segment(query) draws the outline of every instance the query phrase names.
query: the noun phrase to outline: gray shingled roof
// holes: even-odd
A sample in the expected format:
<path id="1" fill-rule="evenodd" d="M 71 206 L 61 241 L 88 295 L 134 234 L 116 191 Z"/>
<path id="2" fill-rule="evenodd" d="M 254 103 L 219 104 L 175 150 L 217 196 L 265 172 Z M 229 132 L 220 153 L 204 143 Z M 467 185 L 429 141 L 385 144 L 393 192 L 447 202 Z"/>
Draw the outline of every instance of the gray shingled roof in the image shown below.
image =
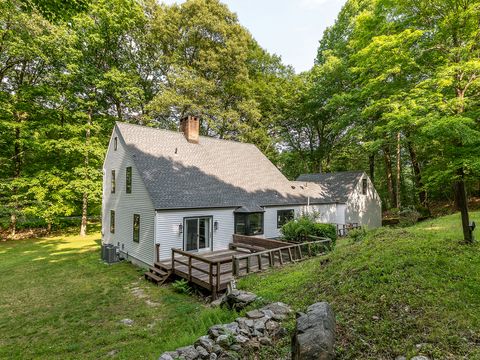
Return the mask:
<path id="1" fill-rule="evenodd" d="M 287 179 L 254 145 L 200 136 L 199 144 L 189 143 L 182 133 L 123 123 L 117 123 L 116 125 L 127 148 L 130 153 L 152 199 L 153 205 L 157 209 L 222 207 L 238 207 L 243 206 L 247 208 L 272 205 L 281 205 L 306 204 L 309 197 L 311 203 L 331 203 L 335 201 L 321 184 L 292 182 Z"/>
<path id="2" fill-rule="evenodd" d="M 340 203 L 345 203 L 356 185 L 365 172 L 359 171 L 350 171 L 346 172 L 328 173 L 304 174 L 300 175 L 297 179 L 297 181 L 312 182 L 323 185 L 331 198 Z"/>

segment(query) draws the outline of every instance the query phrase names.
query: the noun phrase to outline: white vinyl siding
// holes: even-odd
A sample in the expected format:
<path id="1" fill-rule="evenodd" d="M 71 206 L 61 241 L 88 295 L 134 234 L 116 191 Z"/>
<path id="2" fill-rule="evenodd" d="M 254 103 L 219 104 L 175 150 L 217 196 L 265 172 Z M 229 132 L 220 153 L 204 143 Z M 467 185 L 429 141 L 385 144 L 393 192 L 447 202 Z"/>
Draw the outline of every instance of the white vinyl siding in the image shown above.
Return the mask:
<path id="1" fill-rule="evenodd" d="M 125 145 L 115 127 L 104 163 L 104 174 L 102 216 L 102 236 L 103 242 L 119 246 L 120 251 L 130 258 L 136 259 L 141 263 L 149 265 L 153 264 L 154 258 L 154 209 L 149 195 L 131 157 L 125 150 Z M 133 241 L 133 214 L 140 214 L 140 236 L 138 244 Z M 126 167 L 132 167 L 132 194 L 126 194 Z M 115 211 L 115 233 L 111 234 L 109 230 L 111 209 Z M 111 193 L 111 170 L 116 172 L 116 193 Z M 114 137 L 117 137 L 117 151 L 114 150 Z"/>
<path id="2" fill-rule="evenodd" d="M 337 224 L 342 225 L 346 224 L 345 220 L 346 208 L 347 208 L 346 204 L 337 204 L 337 208 L 336 221 Z"/>
<path id="3" fill-rule="evenodd" d="M 362 179 L 359 180 L 354 190 L 350 196 L 346 205 L 345 218 L 345 223 L 357 223 L 368 227 L 369 228 L 376 228 L 381 226 L 381 201 L 379 196 L 373 185 L 368 177 L 365 174 Z M 366 195 L 362 195 L 362 180 L 367 178 L 367 191 Z"/>
<path id="4" fill-rule="evenodd" d="M 213 224 L 218 221 L 218 230 L 213 230 L 211 248 L 202 250 L 198 252 L 213 250 L 227 249 L 232 240 L 232 236 L 234 232 L 234 209 L 207 209 L 185 210 L 179 210 L 157 211 L 156 216 L 156 243 L 160 245 L 160 260 L 171 259 L 171 248 L 184 249 L 184 237 L 185 229 L 184 218 L 197 217 L 212 217 Z M 179 233 L 179 225 L 183 225 L 183 230 L 182 234 Z"/>
<path id="5" fill-rule="evenodd" d="M 327 223 L 336 224 L 337 222 L 337 205 L 335 204 L 321 204 L 319 205 L 311 205 L 311 211 L 318 215 L 318 222 L 323 223 Z"/>
<path id="6" fill-rule="evenodd" d="M 281 236 L 281 229 L 277 228 L 277 210 L 286 210 L 293 209 L 295 213 L 295 217 L 301 216 L 304 207 L 296 205 L 297 206 L 287 206 L 265 207 L 264 220 L 264 233 L 263 237 L 268 238 L 276 238 Z"/>

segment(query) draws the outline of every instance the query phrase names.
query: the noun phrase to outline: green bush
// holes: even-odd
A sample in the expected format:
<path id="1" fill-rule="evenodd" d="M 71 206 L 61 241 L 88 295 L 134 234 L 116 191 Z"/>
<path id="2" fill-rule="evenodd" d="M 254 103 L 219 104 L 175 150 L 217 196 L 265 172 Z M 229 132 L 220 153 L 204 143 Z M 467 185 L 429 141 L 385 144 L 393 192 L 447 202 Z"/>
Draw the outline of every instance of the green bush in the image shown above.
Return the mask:
<path id="1" fill-rule="evenodd" d="M 172 286 L 175 292 L 176 291 L 177 293 L 186 294 L 188 294 L 187 295 L 192 293 L 192 290 L 188 283 L 188 281 L 184 279 L 180 279 L 172 283 Z"/>
<path id="2" fill-rule="evenodd" d="M 331 224 L 325 224 L 316 222 L 316 217 L 311 215 L 303 215 L 288 222 L 282 226 L 281 230 L 283 237 L 286 241 L 299 242 L 311 241 L 312 239 L 308 236 L 325 237 L 332 239 L 332 247 L 334 247 L 337 236 L 336 227 Z"/>
<path id="3" fill-rule="evenodd" d="M 362 241 L 366 237 L 367 233 L 367 232 L 366 228 L 362 227 L 358 227 L 360 228 L 353 229 L 348 231 L 348 238 L 354 243 Z"/>
<path id="4" fill-rule="evenodd" d="M 418 222 L 418 220 L 421 216 L 421 215 L 416 209 L 412 207 L 410 207 L 403 209 L 399 214 L 399 222 L 400 226 L 409 226 L 413 225 Z"/>

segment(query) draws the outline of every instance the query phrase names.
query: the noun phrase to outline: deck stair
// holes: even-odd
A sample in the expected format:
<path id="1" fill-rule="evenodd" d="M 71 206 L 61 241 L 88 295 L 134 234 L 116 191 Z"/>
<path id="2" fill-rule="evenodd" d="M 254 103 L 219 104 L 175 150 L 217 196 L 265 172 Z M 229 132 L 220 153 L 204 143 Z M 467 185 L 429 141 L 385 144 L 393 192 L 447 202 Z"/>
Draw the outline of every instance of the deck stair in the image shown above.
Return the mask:
<path id="1" fill-rule="evenodd" d="M 167 281 L 170 276 L 172 273 L 170 268 L 161 263 L 156 262 L 153 267 L 149 267 L 148 271 L 144 273 L 145 279 L 149 280 L 158 285 L 162 285 L 165 281 Z"/>

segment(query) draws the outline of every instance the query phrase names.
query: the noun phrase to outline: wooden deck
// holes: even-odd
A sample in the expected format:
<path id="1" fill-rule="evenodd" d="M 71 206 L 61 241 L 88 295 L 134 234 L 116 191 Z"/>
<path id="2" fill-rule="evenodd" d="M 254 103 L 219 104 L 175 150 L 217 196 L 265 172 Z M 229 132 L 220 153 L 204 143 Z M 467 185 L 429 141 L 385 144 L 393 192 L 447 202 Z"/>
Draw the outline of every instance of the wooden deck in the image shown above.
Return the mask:
<path id="1" fill-rule="evenodd" d="M 228 284 L 234 279 L 232 268 L 232 256 L 245 255 L 246 252 L 235 250 L 223 250 L 198 253 L 191 253 L 183 254 L 184 252 L 174 248 L 174 261 L 163 261 L 157 264 L 165 269 L 169 269 L 172 273 L 185 279 L 210 291 L 214 294 L 218 292 L 226 289 Z"/>
<path id="2" fill-rule="evenodd" d="M 185 252 L 179 249 L 172 249 L 172 255 L 171 260 L 155 262 L 155 268 L 183 278 L 211 292 L 214 299 L 220 291 L 226 290 L 229 283 L 236 277 L 244 276 L 254 272 L 258 272 L 268 268 L 299 261 L 314 255 L 325 252 L 331 243 L 331 239 L 319 239 L 311 242 L 295 244 L 284 242 L 244 236 L 234 237 L 234 241 L 230 245 L 231 249 L 198 253 Z"/>

